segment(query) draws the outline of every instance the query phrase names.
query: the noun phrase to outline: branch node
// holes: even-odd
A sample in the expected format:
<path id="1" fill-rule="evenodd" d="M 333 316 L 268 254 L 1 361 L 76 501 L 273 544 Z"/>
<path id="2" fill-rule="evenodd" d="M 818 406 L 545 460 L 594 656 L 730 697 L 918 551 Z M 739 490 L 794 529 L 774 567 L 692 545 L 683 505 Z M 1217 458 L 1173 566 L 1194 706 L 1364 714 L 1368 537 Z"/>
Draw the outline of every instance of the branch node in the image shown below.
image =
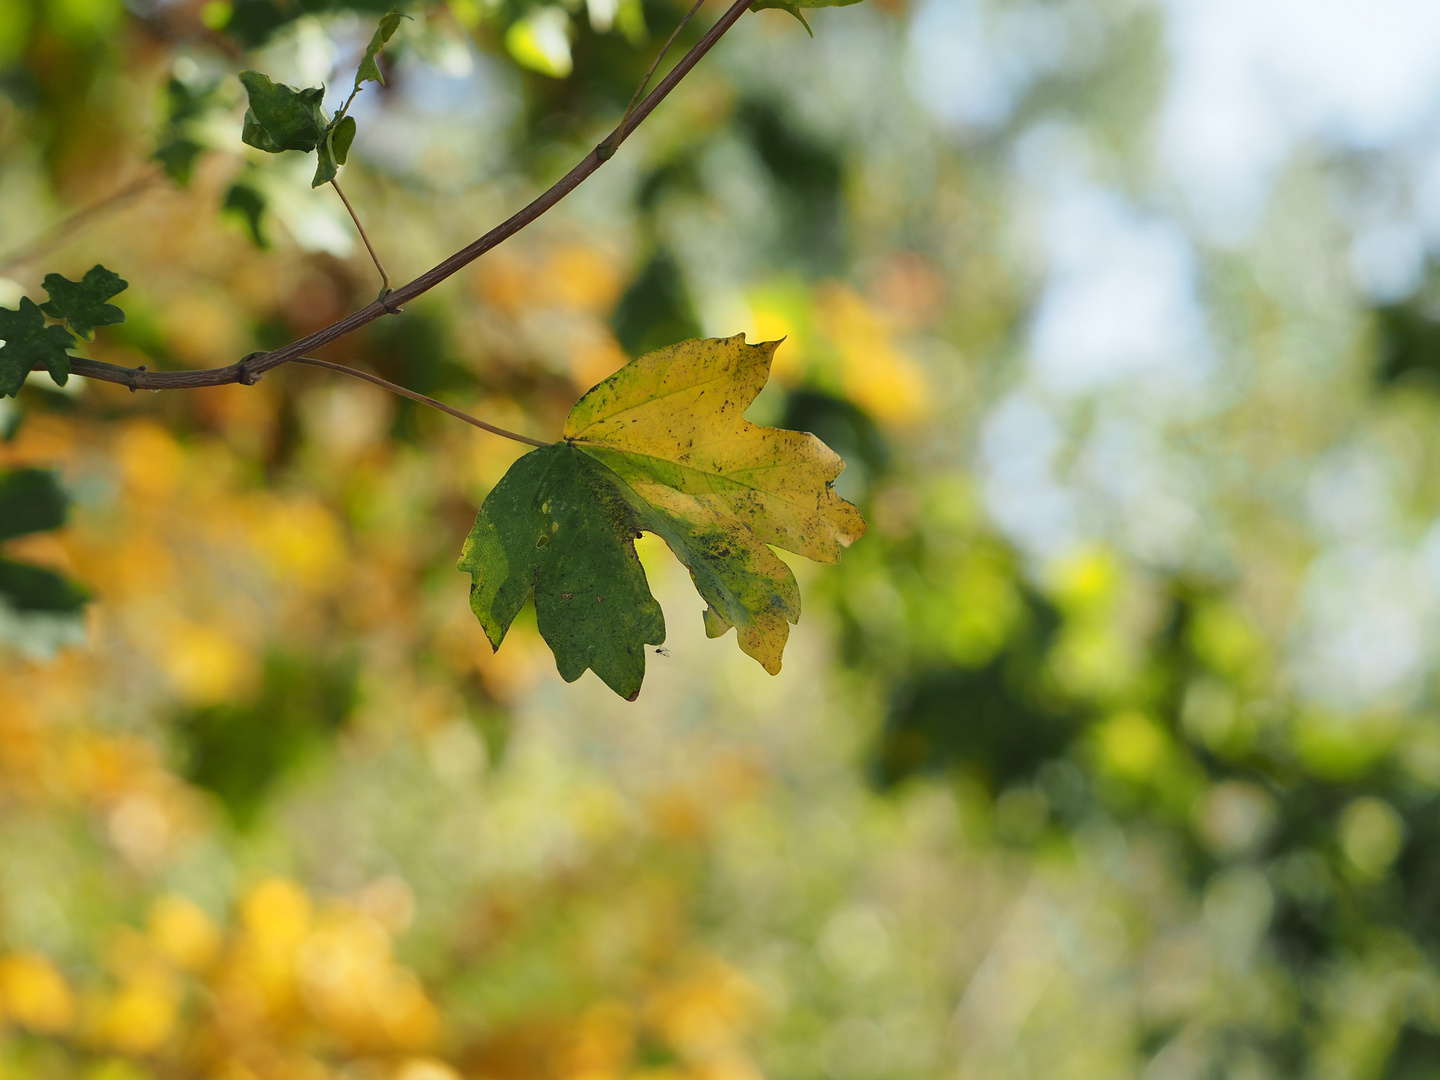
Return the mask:
<path id="1" fill-rule="evenodd" d="M 244 357 L 236 366 L 236 381 L 242 385 L 249 386 L 255 385 L 259 377 L 252 372 L 249 365 L 252 360 L 262 357 L 267 354 L 260 352 L 252 352 Z"/>
<path id="2" fill-rule="evenodd" d="M 138 388 L 139 378 L 140 374 L 146 371 L 146 365 L 141 365 L 135 369 L 129 381 L 129 389 L 132 394 L 136 392 Z"/>
<path id="3" fill-rule="evenodd" d="M 393 315 L 399 314 L 403 311 L 402 307 L 389 299 L 391 289 L 385 287 L 381 292 L 377 299 L 386 312 Z"/>
<path id="4" fill-rule="evenodd" d="M 611 138 L 608 138 L 596 146 L 595 152 L 600 162 L 604 163 L 611 159 L 616 152 L 617 148 Z"/>

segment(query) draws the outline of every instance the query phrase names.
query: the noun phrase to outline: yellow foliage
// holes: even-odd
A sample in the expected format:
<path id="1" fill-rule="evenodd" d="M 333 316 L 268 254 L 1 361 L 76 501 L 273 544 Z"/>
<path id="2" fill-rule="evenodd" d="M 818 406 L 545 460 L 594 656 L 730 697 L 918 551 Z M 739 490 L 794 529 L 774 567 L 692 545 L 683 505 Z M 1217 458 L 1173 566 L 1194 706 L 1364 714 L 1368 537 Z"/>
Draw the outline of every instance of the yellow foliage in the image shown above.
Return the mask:
<path id="1" fill-rule="evenodd" d="M 122 1054 L 140 1055 L 153 1053 L 165 1046 L 175 1029 L 180 998 L 180 988 L 175 978 L 163 969 L 148 967 L 137 972 L 114 993 L 100 1003 L 92 1037 L 98 1042 Z"/>
<path id="2" fill-rule="evenodd" d="M 729 1052 L 750 1028 L 756 1012 L 757 996 L 754 988 L 740 973 L 716 958 L 703 963 L 692 974 L 657 988 L 646 1003 L 644 1012 L 647 1023 L 655 1029 L 669 1045 L 688 1060 L 705 1061 Z"/>
<path id="3" fill-rule="evenodd" d="M 7 1020 L 37 1034 L 56 1035 L 69 1031 L 75 1020 L 75 1000 L 67 983 L 47 958 L 35 953 L 16 953 L 0 956 L 0 1020 Z"/>
<path id="4" fill-rule="evenodd" d="M 168 622 L 158 643 L 156 659 L 179 697 L 190 705 L 209 705 L 234 698 L 258 676 L 258 663 L 253 650 L 218 626 L 199 624 L 176 618 Z"/>
<path id="5" fill-rule="evenodd" d="M 208 968 L 219 955 L 223 939 L 220 931 L 198 905 L 181 896 L 167 895 L 159 898 L 151 905 L 148 922 L 149 937 L 160 954 L 181 969 L 190 972 L 199 972 Z"/>
<path id="6" fill-rule="evenodd" d="M 816 300 L 816 320 L 840 354 L 842 379 L 847 396 L 880 420 L 893 423 L 914 422 L 928 413 L 929 387 L 920 367 L 894 345 L 895 329 L 881 313 L 869 306 L 859 294 L 844 286 L 832 285 L 821 291 Z"/>
<path id="7" fill-rule="evenodd" d="M 346 550 L 339 524 L 331 513 L 313 499 L 264 500 L 260 505 L 251 533 L 253 547 L 266 561 L 273 575 L 292 588 L 319 592 L 335 580 L 344 563 Z"/>
<path id="8" fill-rule="evenodd" d="M 240 914 L 247 941 L 265 952 L 284 952 L 298 945 L 310 928 L 313 905 L 305 891 L 293 882 L 280 878 L 269 878 L 254 886 L 241 901 Z"/>
<path id="9" fill-rule="evenodd" d="M 435 1035 L 438 1017 L 413 975 L 393 965 L 389 936 L 377 921 L 356 911 L 336 907 L 322 918 L 297 951 L 297 975 L 301 996 L 310 1014 L 323 1026 L 338 1033 L 357 1046 L 423 1048 Z"/>
<path id="10" fill-rule="evenodd" d="M 1164 763 L 1169 751 L 1169 737 L 1150 719 L 1139 712 L 1127 711 L 1112 717 L 1096 728 L 1095 736 L 1105 763 L 1112 771 L 1132 781 L 1142 781 L 1155 777 Z"/>
<path id="11" fill-rule="evenodd" d="M 608 314 L 620 296 L 624 282 L 615 263 L 593 247 L 570 244 L 559 247 L 549 255 L 542 272 L 555 300 L 566 307 L 603 316 Z"/>
<path id="12" fill-rule="evenodd" d="M 173 436 L 158 425 L 148 421 L 136 421 L 123 428 L 115 440 L 113 454 L 123 482 L 130 493 L 137 498 L 161 499 L 172 494 L 180 483 L 185 465 L 181 448 Z"/>

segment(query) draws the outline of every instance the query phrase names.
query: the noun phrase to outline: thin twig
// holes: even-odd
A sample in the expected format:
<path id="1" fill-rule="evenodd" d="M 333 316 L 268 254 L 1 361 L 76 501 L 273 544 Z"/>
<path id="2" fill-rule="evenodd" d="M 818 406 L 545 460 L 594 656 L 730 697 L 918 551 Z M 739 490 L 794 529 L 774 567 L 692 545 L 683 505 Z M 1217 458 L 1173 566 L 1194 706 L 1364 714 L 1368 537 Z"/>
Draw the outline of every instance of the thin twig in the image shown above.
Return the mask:
<path id="1" fill-rule="evenodd" d="M 31 262 L 52 251 L 77 231 L 98 217 L 117 208 L 148 190 L 163 176 L 163 170 L 156 168 L 142 174 L 130 183 L 98 201 L 74 213 L 24 247 L 0 260 L 0 274 Z"/>
<path id="2" fill-rule="evenodd" d="M 679 35 L 698 12 L 705 0 L 695 0 L 694 4 L 672 33 L 650 66 L 636 91 L 632 96 L 617 131 L 623 131 L 641 97 L 658 67 Z"/>
<path id="3" fill-rule="evenodd" d="M 235 364 L 205 370 L 178 372 L 145 372 L 87 360 L 72 359 L 71 370 L 75 374 L 141 389 L 171 389 L 239 383 L 250 385 L 268 371 L 310 353 L 400 309 L 404 305 L 432 289 L 545 214 L 594 173 L 673 90 L 748 9 L 752 0 L 735 0 L 728 9 L 609 137 L 593 150 L 562 179 L 506 221 L 408 283 L 329 326 L 271 352 L 252 354 Z"/>
<path id="4" fill-rule="evenodd" d="M 352 205 L 338 183 L 337 179 L 333 178 L 329 181 L 339 195 L 356 227 L 373 262 L 382 279 L 382 295 L 387 294 L 391 291 L 391 281 Z"/>
<path id="5" fill-rule="evenodd" d="M 342 365 L 309 357 L 296 357 L 291 362 L 330 370 L 372 383 L 391 392 L 437 409 L 487 432 L 515 441 L 539 447 L 551 445 L 543 441 L 495 426 L 434 399 L 369 373 Z"/>

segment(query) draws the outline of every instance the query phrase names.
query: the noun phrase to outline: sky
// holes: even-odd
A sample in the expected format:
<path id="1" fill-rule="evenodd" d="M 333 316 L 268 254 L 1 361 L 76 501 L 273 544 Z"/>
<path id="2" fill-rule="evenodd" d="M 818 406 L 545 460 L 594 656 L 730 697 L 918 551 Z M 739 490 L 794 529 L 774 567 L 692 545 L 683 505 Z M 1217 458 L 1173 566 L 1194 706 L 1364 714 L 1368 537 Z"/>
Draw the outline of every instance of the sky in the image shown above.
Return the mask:
<path id="1" fill-rule="evenodd" d="M 1204 476 L 1166 435 L 1175 425 L 1224 409 L 1233 399 L 1238 357 L 1225 355 L 1201 291 L 1207 260 L 1240 258 L 1265 285 L 1265 245 L 1275 245 L 1276 221 L 1299 218 L 1277 198 L 1294 163 L 1354 163 L 1332 169 L 1321 212 L 1337 230 L 1339 283 L 1310 287 L 1310 308 L 1354 308 L 1404 299 L 1421 283 L 1428 254 L 1440 247 L 1440 4 L 1430 0 L 1153 0 L 1163 17 L 1167 72 L 1147 161 L 1130 170 L 1122 193 L 1083 131 L 1064 120 L 1042 119 L 1011 133 L 1021 265 L 1035 267 L 1035 301 L 1021 347 L 1020 376 L 991 409 L 975 440 L 987 503 L 997 522 L 1039 566 L 1090 540 L 1107 540 L 1157 570 L 1223 565 L 1223 541 Z M 1338 709 L 1355 711 L 1415 694 L 1438 660 L 1427 643 L 1440 626 L 1440 521 L 1420 540 L 1402 535 L 1385 457 L 1360 433 L 1337 433 L 1335 449 L 1314 462 L 1298 509 L 1318 542 L 1318 554 L 1306 572 L 1292 648 L 1292 670 L 1301 692 Z M 1117 1 L 925 0 L 911 27 L 909 81 L 916 98 L 962 146 L 1008 130 L 1033 80 L 1085 70 L 1098 56 L 1093 38 L 1137 6 Z M 1319 274 L 1294 249 L 1284 253 L 1285 275 Z M 1277 298 L 1296 285 L 1275 281 Z"/>

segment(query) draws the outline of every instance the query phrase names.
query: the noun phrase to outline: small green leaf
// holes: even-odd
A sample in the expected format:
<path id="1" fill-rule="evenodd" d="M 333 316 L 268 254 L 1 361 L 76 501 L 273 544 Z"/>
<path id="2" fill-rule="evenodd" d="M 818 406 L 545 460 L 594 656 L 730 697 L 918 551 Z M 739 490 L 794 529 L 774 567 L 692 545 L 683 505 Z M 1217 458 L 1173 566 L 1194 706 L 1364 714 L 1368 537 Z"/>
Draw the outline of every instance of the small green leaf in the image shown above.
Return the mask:
<path id="1" fill-rule="evenodd" d="M 48 531 L 59 527 L 65 522 L 69 501 L 54 472 L 38 469 L 21 469 L 0 473 L 0 542 L 29 534 Z"/>
<path id="2" fill-rule="evenodd" d="M 340 166 L 345 164 L 357 131 L 357 126 L 353 117 L 345 116 L 335 125 L 331 134 L 331 140 L 335 159 Z"/>
<path id="3" fill-rule="evenodd" d="M 804 17 L 802 9 L 849 6 L 862 0 L 753 0 L 750 6 L 751 12 L 769 8 L 787 11 L 800 21 L 812 38 L 813 31 Z"/>
<path id="4" fill-rule="evenodd" d="M 401 20 L 410 18 L 396 9 L 391 9 L 382 17 L 361 61 L 354 84 L 357 91 L 364 82 L 377 82 L 384 85 L 385 81 L 376 61 L 378 55 L 397 30 Z"/>
<path id="5" fill-rule="evenodd" d="M 182 187 L 188 186 L 193 177 L 195 163 L 204 150 L 201 145 L 187 138 L 182 137 L 169 140 L 159 146 L 152 154 L 152 159 L 158 163 L 170 179 Z"/>
<path id="6" fill-rule="evenodd" d="M 486 499 L 464 547 L 459 568 L 472 574 L 471 606 L 495 649 L 533 592 L 539 631 L 555 654 L 558 671 L 566 681 L 575 681 L 589 667 L 620 696 L 633 700 L 639 692 L 645 671 L 645 644 L 661 645 L 665 638 L 664 616 L 650 591 L 632 542 L 641 533 L 638 519 L 617 488 L 618 479 L 594 459 L 563 442 L 533 451 L 517 461 Z"/>
<path id="7" fill-rule="evenodd" d="M 244 118 L 242 142 L 268 153 L 279 153 L 286 150 L 308 151 L 315 150 L 329 124 L 321 107 L 324 88 L 297 89 L 284 84 L 277 84 L 261 73 L 247 70 L 240 73 L 239 78 L 247 90 L 249 106 Z"/>
<path id="8" fill-rule="evenodd" d="M 317 188 L 334 179 L 338 173 L 339 166 L 344 164 L 356 132 L 356 123 L 352 117 L 346 116 L 340 120 L 327 132 L 318 149 L 317 171 L 312 181 L 312 188 Z"/>
<path id="9" fill-rule="evenodd" d="M 267 207 L 267 200 L 259 189 L 243 181 L 239 181 L 231 185 L 227 191 L 222 204 L 222 212 L 238 216 L 245 225 L 254 243 L 258 248 L 265 249 L 269 247 L 269 240 L 264 230 L 264 217 Z"/>
<path id="10" fill-rule="evenodd" d="M 73 333 L 85 340 L 90 340 L 96 327 L 124 323 L 126 314 L 119 307 L 105 302 L 127 289 L 128 283 L 102 265 L 97 265 L 88 270 L 80 282 L 73 282 L 58 274 L 48 274 L 43 280 L 43 286 L 50 295 L 50 301 L 40 306 L 41 310 L 53 319 L 65 321 Z"/>
<path id="11" fill-rule="evenodd" d="M 316 172 L 312 180 L 312 188 L 317 188 L 333 180 L 338 174 L 338 165 L 330 139 L 327 137 L 318 148 Z"/>
<path id="12" fill-rule="evenodd" d="M 18 311 L 0 308 L 0 340 L 5 344 L 0 349 L 0 396 L 14 396 L 20 391 L 30 371 L 43 365 L 57 384 L 64 386 L 70 374 L 68 350 L 75 343 L 72 334 L 61 326 L 48 325 L 40 307 L 27 297 L 21 297 Z"/>

